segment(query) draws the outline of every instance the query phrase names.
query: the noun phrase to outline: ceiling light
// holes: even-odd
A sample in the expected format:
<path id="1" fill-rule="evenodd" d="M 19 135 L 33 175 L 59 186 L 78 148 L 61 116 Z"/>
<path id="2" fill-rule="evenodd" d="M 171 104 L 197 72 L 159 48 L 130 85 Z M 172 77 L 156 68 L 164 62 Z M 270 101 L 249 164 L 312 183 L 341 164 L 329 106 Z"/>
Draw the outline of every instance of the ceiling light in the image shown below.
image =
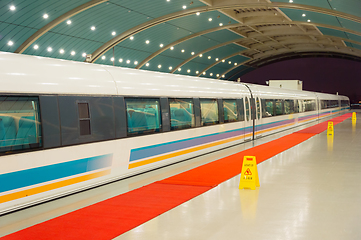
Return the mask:
<path id="1" fill-rule="evenodd" d="M 13 5 L 11 5 L 9 9 L 12 11 L 16 10 L 16 7 Z"/>
<path id="2" fill-rule="evenodd" d="M 129 64 L 130 62 L 130 60 L 127 60 L 126 63 Z"/>
<path id="3" fill-rule="evenodd" d="M 67 20 L 66 24 L 67 23 L 69 25 L 73 22 L 71 20 Z"/>
<path id="4" fill-rule="evenodd" d="M 213 73 L 210 73 L 210 76 L 213 76 Z"/>
<path id="5" fill-rule="evenodd" d="M 183 53 L 186 51 L 183 49 L 180 51 Z"/>
<path id="6" fill-rule="evenodd" d="M 170 2 L 170 0 L 167 0 L 167 2 Z"/>
<path id="7" fill-rule="evenodd" d="M 293 3 L 293 0 L 289 0 L 289 3 Z"/>
<path id="8" fill-rule="evenodd" d="M 310 18 L 309 20 L 308 18 L 307 22 L 311 22 Z"/>
<path id="9" fill-rule="evenodd" d="M 219 77 L 219 74 L 217 74 L 216 77 Z"/>
<path id="10" fill-rule="evenodd" d="M 171 48 L 170 46 L 170 50 L 173 50 L 174 49 L 173 45 Z"/>
<path id="11" fill-rule="evenodd" d="M 121 58 L 120 57 L 119 62 L 123 62 L 123 59 Z"/>
<path id="12" fill-rule="evenodd" d="M 199 16 L 200 14 L 200 12 L 197 12 L 196 15 Z"/>
<path id="13" fill-rule="evenodd" d="M 162 67 L 159 63 L 158 68 L 160 69 Z"/>
<path id="14" fill-rule="evenodd" d="M 38 45 L 34 45 L 34 47 L 33 47 L 35 50 L 39 48 L 39 46 Z"/>
<path id="15" fill-rule="evenodd" d="M 191 52 L 191 55 L 194 55 L 195 53 L 196 52 Z"/>
<path id="16" fill-rule="evenodd" d="M 200 54 L 199 57 L 202 57 L 204 55 Z"/>
<path id="17" fill-rule="evenodd" d="M 87 54 L 86 53 L 82 53 L 82 57 L 86 57 Z"/>
<path id="18" fill-rule="evenodd" d="M 239 64 L 238 63 L 234 63 L 235 66 Z"/>
<path id="19" fill-rule="evenodd" d="M 101 59 L 104 60 L 106 59 L 106 56 L 102 56 Z"/>
<path id="20" fill-rule="evenodd" d="M 222 62 L 225 62 L 225 59 L 222 59 Z"/>
<path id="21" fill-rule="evenodd" d="M 149 63 L 144 64 L 148 67 L 149 65 Z"/>
<path id="22" fill-rule="evenodd" d="M 162 48 L 164 45 L 162 44 L 158 45 Z"/>
<path id="23" fill-rule="evenodd" d="M 208 59 L 211 59 L 211 56 L 208 56 Z"/>
<path id="24" fill-rule="evenodd" d="M 183 5 L 182 8 L 185 9 L 188 7 L 185 5 Z"/>
<path id="25" fill-rule="evenodd" d="M 52 50 L 51 46 L 50 48 L 49 46 L 47 49 L 48 52 L 51 52 Z"/>
<path id="26" fill-rule="evenodd" d="M 148 44 L 151 42 L 148 40 L 146 40 L 145 43 Z"/>
<path id="27" fill-rule="evenodd" d="M 134 36 L 130 36 L 130 40 L 133 40 L 134 38 Z"/>
<path id="28" fill-rule="evenodd" d="M 116 34 L 116 32 L 114 31 L 111 33 L 114 37 Z"/>
<path id="29" fill-rule="evenodd" d="M 205 73 L 207 72 L 203 72 L 203 75 L 207 74 Z"/>
<path id="30" fill-rule="evenodd" d="M 219 23 L 219 26 L 223 26 L 223 23 Z"/>
<path id="31" fill-rule="evenodd" d="M 196 74 L 200 73 L 198 72 L 200 71 L 196 71 Z"/>
<path id="32" fill-rule="evenodd" d="M 61 54 L 63 54 L 65 52 L 64 49 L 60 49 L 59 52 Z"/>
<path id="33" fill-rule="evenodd" d="M 181 71 L 181 68 L 178 68 L 178 71 Z"/>
<path id="34" fill-rule="evenodd" d="M 71 55 L 75 56 L 73 55 L 75 55 L 75 51 L 71 51 Z"/>
<path id="35" fill-rule="evenodd" d="M 91 30 L 94 31 L 96 29 L 95 26 L 91 26 Z"/>
<path id="36" fill-rule="evenodd" d="M 8 41 L 7 45 L 8 44 L 10 46 L 12 46 L 14 43 L 12 41 Z"/>
<path id="37" fill-rule="evenodd" d="M 189 69 L 186 71 L 189 73 L 192 71 Z"/>
<path id="38" fill-rule="evenodd" d="M 137 65 L 138 63 L 138 61 L 134 61 L 134 65 Z"/>
<path id="39" fill-rule="evenodd" d="M 228 63 L 231 64 L 233 62 L 229 61 Z"/>
<path id="40" fill-rule="evenodd" d="M 208 21 L 212 21 L 212 18 L 209 18 Z"/>
<path id="41" fill-rule="evenodd" d="M 170 65 L 169 70 L 172 70 L 172 66 L 171 67 Z"/>
<path id="42" fill-rule="evenodd" d="M 303 12 L 302 17 L 305 17 L 307 15 L 305 14 Z"/>
<path id="43" fill-rule="evenodd" d="M 222 78 L 226 77 L 224 76 L 226 75 L 222 75 Z"/>
<path id="44" fill-rule="evenodd" d="M 114 61 L 114 57 L 110 57 L 112 58 L 109 60 L 113 62 Z"/>
<path id="45" fill-rule="evenodd" d="M 48 14 L 44 14 L 43 17 L 45 19 L 46 19 L 50 16 Z"/>
<path id="46" fill-rule="evenodd" d="M 216 58 L 215 61 L 218 61 L 220 59 Z"/>

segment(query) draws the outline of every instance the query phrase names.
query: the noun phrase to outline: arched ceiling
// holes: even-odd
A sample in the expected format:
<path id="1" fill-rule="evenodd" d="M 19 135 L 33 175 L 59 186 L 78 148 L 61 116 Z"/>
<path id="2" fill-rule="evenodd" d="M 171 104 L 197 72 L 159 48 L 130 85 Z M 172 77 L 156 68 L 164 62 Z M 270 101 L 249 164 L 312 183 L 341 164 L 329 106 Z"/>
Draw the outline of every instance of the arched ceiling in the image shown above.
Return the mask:
<path id="1" fill-rule="evenodd" d="M 277 1 L 261 0 L 123 0 L 46 0 L 1 0 L 0 5 L 0 51 L 42 56 L 101 64 L 213 78 L 233 79 L 262 65 L 284 59 L 308 56 L 320 56 L 341 57 L 361 61 L 361 0 L 281 0 Z"/>

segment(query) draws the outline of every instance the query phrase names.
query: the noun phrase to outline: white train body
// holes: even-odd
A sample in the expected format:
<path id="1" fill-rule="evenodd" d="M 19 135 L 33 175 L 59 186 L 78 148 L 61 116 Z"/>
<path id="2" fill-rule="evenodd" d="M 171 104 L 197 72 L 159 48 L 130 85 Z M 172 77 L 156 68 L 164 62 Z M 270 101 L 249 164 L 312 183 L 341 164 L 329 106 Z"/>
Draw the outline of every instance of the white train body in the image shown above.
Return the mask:
<path id="1" fill-rule="evenodd" d="M 12 54 L 0 52 L 0 80 L 1 84 L 0 119 L 13 118 L 14 136 L 19 139 L 23 120 L 33 119 L 37 127 L 30 127 L 36 134 L 36 140 L 24 140 L 19 146 L 4 133 L 0 156 L 0 214 L 126 177 L 223 148 L 299 125 L 344 112 L 349 109 L 348 98 L 343 96 L 273 88 L 254 85 L 139 70 Z M 19 96 L 19 102 L 31 102 L 38 115 L 23 111 L 1 108 L 2 101 L 12 101 Z M 132 126 L 134 113 L 152 115 L 149 121 L 154 121 L 158 128 L 137 131 L 137 126 Z M 185 106 L 189 107 L 189 113 L 193 113 L 192 119 L 188 128 L 180 129 L 174 119 L 177 110 L 187 111 Z M 141 104 L 149 100 L 154 108 L 142 105 L 145 109 L 138 110 L 139 99 L 143 99 Z M 322 103 L 327 105 L 327 101 L 337 101 L 337 106 L 321 109 Z M 205 116 L 206 107 L 211 120 L 208 124 Z M 303 111 L 312 105 L 314 100 L 315 108 Z M 216 104 L 218 113 L 214 113 L 212 109 Z M 79 109 L 88 106 L 88 112 Z M 227 109 L 226 104 L 237 110 Z M 234 119 L 228 111 L 236 114 Z M 225 123 L 225 118 L 233 120 Z M 154 114 L 160 118 L 154 120 Z M 30 96 L 30 100 L 22 99 Z"/>

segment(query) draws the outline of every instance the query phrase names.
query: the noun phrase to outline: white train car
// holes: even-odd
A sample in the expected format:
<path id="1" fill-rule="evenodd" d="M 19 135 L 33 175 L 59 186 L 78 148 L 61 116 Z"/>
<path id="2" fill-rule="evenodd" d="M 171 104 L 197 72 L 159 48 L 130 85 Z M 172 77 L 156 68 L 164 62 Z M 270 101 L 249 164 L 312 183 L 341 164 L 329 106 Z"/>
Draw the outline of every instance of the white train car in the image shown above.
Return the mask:
<path id="1" fill-rule="evenodd" d="M 184 76 L 53 59 L 0 52 L 0 83 L 0 215 L 18 209 L 136 174 L 270 134 L 292 127 L 344 112 L 349 109 L 348 97 L 334 95 L 279 89 L 262 86 Z"/>

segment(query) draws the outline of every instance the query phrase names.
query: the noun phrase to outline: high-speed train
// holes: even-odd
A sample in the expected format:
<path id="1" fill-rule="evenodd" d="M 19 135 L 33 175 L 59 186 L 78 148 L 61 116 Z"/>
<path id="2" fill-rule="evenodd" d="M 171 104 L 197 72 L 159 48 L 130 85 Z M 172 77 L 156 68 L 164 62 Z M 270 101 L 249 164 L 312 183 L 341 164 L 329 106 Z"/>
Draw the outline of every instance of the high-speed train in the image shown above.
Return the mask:
<path id="1" fill-rule="evenodd" d="M 233 82 L 116 67 L 0 52 L 0 215 L 18 209 L 133 175 L 257 138 L 290 128 L 345 112 L 349 110 L 349 98 L 342 96 L 302 91 L 297 91 Z"/>

